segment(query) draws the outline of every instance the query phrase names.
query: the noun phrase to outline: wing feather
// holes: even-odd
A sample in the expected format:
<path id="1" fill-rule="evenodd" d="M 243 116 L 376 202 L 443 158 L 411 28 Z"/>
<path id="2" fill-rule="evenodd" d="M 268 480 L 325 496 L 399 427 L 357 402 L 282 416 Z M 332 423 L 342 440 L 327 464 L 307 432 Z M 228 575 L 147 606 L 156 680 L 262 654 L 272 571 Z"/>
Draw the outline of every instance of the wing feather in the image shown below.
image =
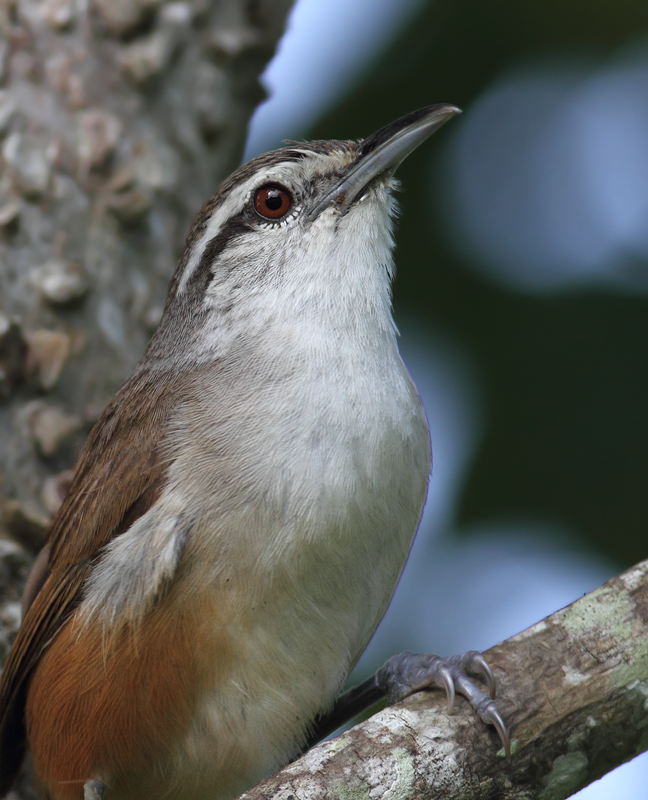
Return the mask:
<path id="1" fill-rule="evenodd" d="M 102 548 L 116 536 L 124 532 L 155 503 L 164 486 L 166 464 L 163 456 L 165 428 L 175 398 L 171 395 L 182 391 L 182 381 L 141 369 L 122 389 L 106 409 L 91 433 L 80 456 L 67 496 L 52 523 L 48 536 L 49 558 L 49 574 L 27 611 L 0 678 L 0 797 L 8 791 L 22 762 L 26 747 L 24 709 L 29 679 L 43 652 L 77 607 L 94 562 Z"/>

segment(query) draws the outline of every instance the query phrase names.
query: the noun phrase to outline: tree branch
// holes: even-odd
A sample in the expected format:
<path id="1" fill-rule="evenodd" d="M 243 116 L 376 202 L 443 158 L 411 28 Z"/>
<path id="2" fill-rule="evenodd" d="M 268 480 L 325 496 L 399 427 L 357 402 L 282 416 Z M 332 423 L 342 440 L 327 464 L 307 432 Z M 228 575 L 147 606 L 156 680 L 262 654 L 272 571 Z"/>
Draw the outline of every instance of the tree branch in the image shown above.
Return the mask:
<path id="1" fill-rule="evenodd" d="M 441 692 L 420 693 L 376 715 L 335 739 L 321 744 L 271 778 L 240 797 L 246 800 L 313 800 L 321 798 L 425 798 L 429 800 L 533 800 L 562 800 L 648 748 L 648 560 L 485 653 L 498 679 L 500 709 L 512 729 L 513 756 L 507 763 L 494 730 L 485 728 L 461 699 L 454 715 L 448 715 Z"/>

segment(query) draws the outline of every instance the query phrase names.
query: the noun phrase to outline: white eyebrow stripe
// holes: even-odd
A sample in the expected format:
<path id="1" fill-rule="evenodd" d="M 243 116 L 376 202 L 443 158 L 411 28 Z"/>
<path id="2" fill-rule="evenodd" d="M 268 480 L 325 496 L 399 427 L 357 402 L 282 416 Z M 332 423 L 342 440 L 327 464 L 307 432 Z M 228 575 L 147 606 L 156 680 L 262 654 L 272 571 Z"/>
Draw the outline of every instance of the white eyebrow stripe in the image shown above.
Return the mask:
<path id="1" fill-rule="evenodd" d="M 213 213 L 201 237 L 192 246 L 193 250 L 187 262 L 178 284 L 176 296 L 180 296 L 185 290 L 187 285 L 200 262 L 207 245 L 223 228 L 229 219 L 239 213 L 244 207 L 253 189 L 266 183 L 274 181 L 290 185 L 290 180 L 297 170 L 302 170 L 303 166 L 297 162 L 283 161 L 273 167 L 267 168 L 258 172 L 243 183 L 233 189 L 224 201 Z"/>
<path id="2" fill-rule="evenodd" d="M 199 264 L 209 241 L 216 237 L 228 220 L 242 209 L 252 188 L 260 180 L 257 174 L 233 190 L 222 204 L 215 210 L 199 240 L 194 243 L 191 255 L 187 262 L 179 282 L 176 295 L 180 296 L 185 290 L 188 283 Z"/>

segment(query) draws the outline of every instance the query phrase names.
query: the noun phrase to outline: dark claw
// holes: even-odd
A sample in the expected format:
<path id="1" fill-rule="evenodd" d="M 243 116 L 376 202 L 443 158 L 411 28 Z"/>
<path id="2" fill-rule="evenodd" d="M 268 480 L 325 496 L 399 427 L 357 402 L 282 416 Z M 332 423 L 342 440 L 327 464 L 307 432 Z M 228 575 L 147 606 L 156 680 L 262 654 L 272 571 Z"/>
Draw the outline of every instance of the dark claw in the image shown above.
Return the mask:
<path id="1" fill-rule="evenodd" d="M 455 688 L 451 670 L 447 667 L 443 666 L 439 670 L 439 678 L 446 692 L 448 708 L 448 712 L 452 714 L 454 712 L 455 702 Z"/>
<path id="2" fill-rule="evenodd" d="M 504 721 L 494 703 L 496 692 L 496 682 L 492 671 L 483 655 L 477 651 L 469 651 L 464 654 L 447 658 L 443 658 L 433 655 L 421 655 L 409 653 L 403 653 L 390 659 L 377 674 L 377 684 L 386 695 L 390 705 L 422 689 L 438 686 L 445 689 L 450 713 L 454 710 L 456 693 L 460 693 L 467 698 L 482 720 L 487 724 L 492 724 L 496 729 L 504 747 L 507 757 L 510 757 L 510 737 Z M 468 676 L 467 671 L 477 673 L 484 678 L 489 696 L 484 693 Z"/>
<path id="3" fill-rule="evenodd" d="M 486 723 L 492 724 L 495 727 L 504 747 L 507 759 L 510 759 L 511 755 L 510 740 L 509 734 L 503 719 L 493 704 L 488 710 L 483 718 Z"/>
<path id="4" fill-rule="evenodd" d="M 430 654 L 426 655 L 403 653 L 393 657 L 373 676 L 360 685 L 348 691 L 339 698 L 329 713 L 316 719 L 305 745 L 310 747 L 362 712 L 384 698 L 391 705 L 420 690 L 437 686 L 446 690 L 449 712 L 453 711 L 457 692 L 467 698 L 484 723 L 493 725 L 497 731 L 508 757 L 510 757 L 510 737 L 505 724 L 494 702 L 495 692 L 495 681 L 492 671 L 481 653 L 472 650 L 461 655 L 445 658 Z M 467 676 L 467 671 L 478 673 L 484 678 L 490 698 Z M 86 796 L 83 800 L 95 800 Z"/>
<path id="5" fill-rule="evenodd" d="M 496 698 L 496 682 L 492 671 L 488 663 L 482 654 L 476 652 L 474 658 L 473 662 L 475 670 L 481 672 L 485 679 L 487 684 L 489 694 L 492 700 Z"/>

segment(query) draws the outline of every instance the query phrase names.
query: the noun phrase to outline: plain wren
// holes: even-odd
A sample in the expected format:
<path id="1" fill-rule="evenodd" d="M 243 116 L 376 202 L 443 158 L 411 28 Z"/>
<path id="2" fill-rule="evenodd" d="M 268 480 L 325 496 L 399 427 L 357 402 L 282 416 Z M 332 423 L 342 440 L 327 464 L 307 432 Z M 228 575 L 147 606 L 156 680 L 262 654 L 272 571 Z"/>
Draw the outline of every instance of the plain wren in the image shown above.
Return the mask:
<path id="1" fill-rule="evenodd" d="M 428 427 L 419 396 L 401 360 L 391 311 L 393 174 L 400 161 L 459 110 L 439 104 L 410 114 L 363 140 L 296 143 L 251 160 L 226 180 L 197 216 L 171 284 L 162 321 L 135 373 L 105 410 L 82 451 L 69 490 L 25 588 L 25 617 L 10 654 L 0 683 L 0 791 L 8 792 L 28 746 L 37 782 L 53 800 L 101 797 L 117 800 L 229 798 L 272 773 L 353 714 L 386 694 L 391 701 L 431 684 L 467 695 L 484 721 L 494 724 L 508 750 L 508 733 L 491 699 L 466 677 L 465 669 L 481 672 L 494 696 L 494 678 L 480 653 L 446 659 L 408 654 L 395 657 L 371 680 L 339 698 L 340 689 L 384 613 L 408 555 L 426 496 L 431 457 Z"/>

